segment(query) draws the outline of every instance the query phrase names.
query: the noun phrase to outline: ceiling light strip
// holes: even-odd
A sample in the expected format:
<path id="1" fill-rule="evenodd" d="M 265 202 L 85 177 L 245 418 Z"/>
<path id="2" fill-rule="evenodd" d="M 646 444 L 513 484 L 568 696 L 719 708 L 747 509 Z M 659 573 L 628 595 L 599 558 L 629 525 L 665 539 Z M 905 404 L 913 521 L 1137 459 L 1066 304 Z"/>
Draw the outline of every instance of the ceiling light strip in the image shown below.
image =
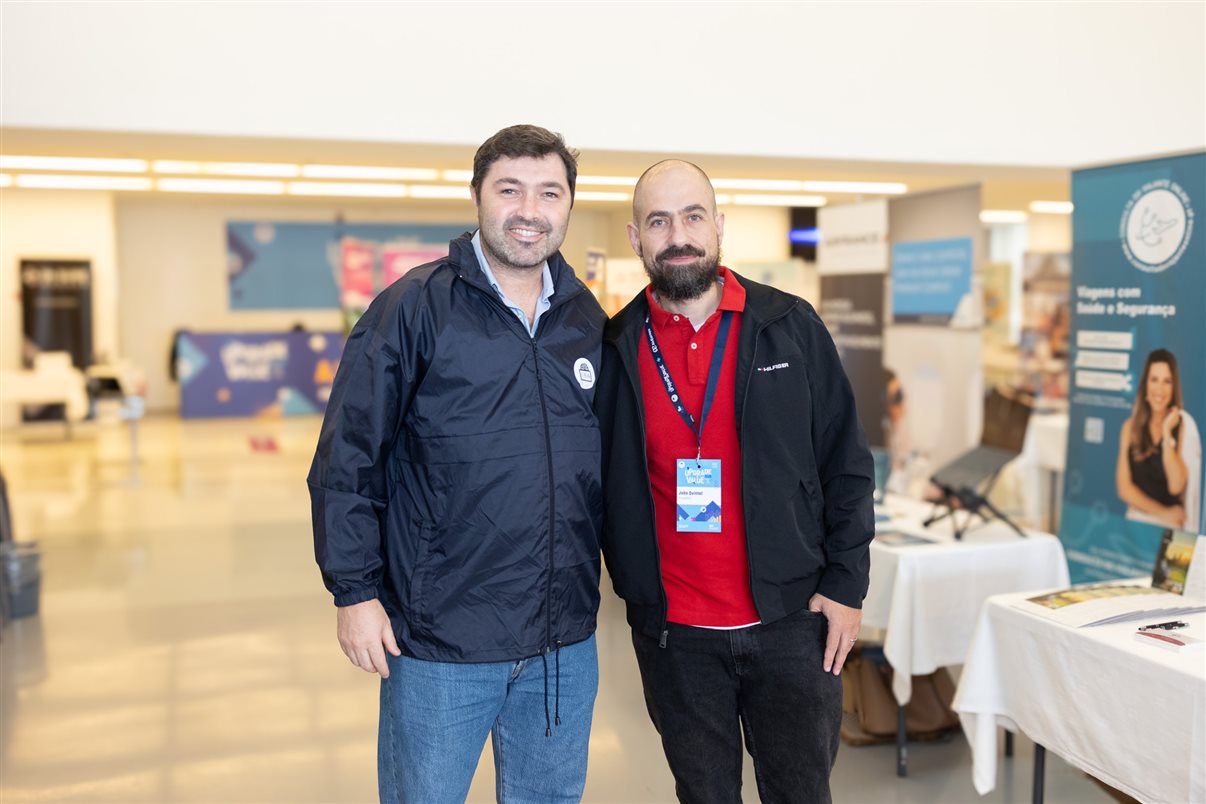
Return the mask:
<path id="1" fill-rule="evenodd" d="M 33 156 L 7 155 L 0 155 L 0 169 L 17 170 L 42 170 L 80 172 L 141 173 L 147 170 L 147 161 L 138 159 Z"/>
<path id="2" fill-rule="evenodd" d="M 126 176 L 69 175 L 55 174 L 20 174 L 15 177 L 15 185 L 20 188 L 39 189 L 139 191 L 151 190 L 152 182 L 149 178 Z"/>
<path id="3" fill-rule="evenodd" d="M 908 192 L 908 187 L 905 183 L 891 182 L 833 181 L 805 181 L 800 189 L 811 192 L 823 192 L 840 193 L 897 195 Z"/>
<path id="4" fill-rule="evenodd" d="M 775 195 L 753 194 L 734 194 L 733 203 L 737 205 L 779 207 L 820 207 L 826 204 L 827 200 L 824 196 L 814 195 Z"/>
<path id="5" fill-rule="evenodd" d="M 265 181 L 197 178 L 161 178 L 156 181 L 157 189 L 166 192 L 271 195 L 283 195 L 285 190 L 285 183 L 278 181 Z"/>
<path id="6" fill-rule="evenodd" d="M 979 212 L 979 218 L 982 223 L 993 224 L 1011 224 L 1024 223 L 1028 220 L 1028 216 L 1026 212 L 1022 210 L 992 210 L 986 209 Z"/>
<path id="7" fill-rule="evenodd" d="M 1057 201 L 1037 200 L 1030 203 L 1029 208 L 1031 212 L 1042 214 L 1049 214 L 1066 215 L 1071 214 L 1074 210 L 1074 206 L 1072 202 L 1068 201 Z"/>
<path id="8" fill-rule="evenodd" d="M 403 198 L 409 196 L 409 188 L 403 184 L 362 183 L 312 182 L 293 181 L 288 183 L 287 190 L 288 195 L 305 196 L 322 196 L 392 198 Z"/>
<path id="9" fill-rule="evenodd" d="M 426 168 L 341 165 L 319 164 L 306 164 L 301 167 L 301 175 L 306 178 L 393 181 L 438 181 L 440 170 Z"/>

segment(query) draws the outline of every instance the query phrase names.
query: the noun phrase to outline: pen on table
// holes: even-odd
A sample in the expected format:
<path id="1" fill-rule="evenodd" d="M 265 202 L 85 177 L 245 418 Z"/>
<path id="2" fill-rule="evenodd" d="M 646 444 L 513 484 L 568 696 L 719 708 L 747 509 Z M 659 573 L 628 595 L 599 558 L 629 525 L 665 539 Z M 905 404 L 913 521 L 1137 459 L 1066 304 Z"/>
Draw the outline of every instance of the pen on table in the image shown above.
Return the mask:
<path id="1" fill-rule="evenodd" d="M 1157 630 L 1173 630 L 1187 627 L 1188 623 L 1177 620 L 1142 626 L 1138 630 L 1142 631 Z"/>

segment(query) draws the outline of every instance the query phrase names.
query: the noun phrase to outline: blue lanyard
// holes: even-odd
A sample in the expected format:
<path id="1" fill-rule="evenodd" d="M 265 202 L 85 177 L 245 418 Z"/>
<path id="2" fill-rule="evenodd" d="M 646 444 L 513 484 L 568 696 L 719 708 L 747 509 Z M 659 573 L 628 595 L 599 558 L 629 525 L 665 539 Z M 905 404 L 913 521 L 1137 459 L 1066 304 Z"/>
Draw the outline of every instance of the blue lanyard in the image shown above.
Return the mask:
<path id="1" fill-rule="evenodd" d="M 705 392 L 700 419 L 698 425 L 683 403 L 662 355 L 648 315 L 645 320 L 645 329 L 652 356 L 671 402 L 682 419 L 697 437 L 697 462 L 702 455 L 702 433 L 716 390 L 726 348 L 731 323 L 732 311 L 724 311 L 720 321 L 705 387 Z"/>

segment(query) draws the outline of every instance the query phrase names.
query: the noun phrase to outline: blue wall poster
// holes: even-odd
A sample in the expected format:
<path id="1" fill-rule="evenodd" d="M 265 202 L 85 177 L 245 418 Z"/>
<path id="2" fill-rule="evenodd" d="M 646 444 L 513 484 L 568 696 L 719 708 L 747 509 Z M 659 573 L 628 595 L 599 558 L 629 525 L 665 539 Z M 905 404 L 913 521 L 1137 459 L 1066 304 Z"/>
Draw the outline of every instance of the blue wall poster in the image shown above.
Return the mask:
<path id="1" fill-rule="evenodd" d="M 182 333 L 177 336 L 176 353 L 177 376 L 181 387 L 181 414 L 183 418 L 309 415 L 322 413 L 325 409 L 344 343 L 343 333 L 294 331 L 286 333 Z"/>
<path id="2" fill-rule="evenodd" d="M 1072 178 L 1073 230 L 1069 435 L 1061 532 L 1074 583 L 1151 574 L 1163 535 L 1170 529 L 1203 534 L 1202 426 L 1206 426 L 1206 250 L 1202 214 L 1206 207 L 1206 151 L 1183 156 L 1077 171 Z"/>
<path id="3" fill-rule="evenodd" d="M 892 310 L 895 323 L 907 323 L 948 325 L 961 304 L 972 304 L 971 296 L 973 265 L 973 242 L 970 237 L 941 240 L 903 242 L 894 244 L 892 248 L 891 274 L 892 278 Z"/>
<path id="4" fill-rule="evenodd" d="M 226 226 L 230 310 L 340 309 L 340 285 L 342 278 L 342 244 L 349 240 L 371 245 L 379 256 L 372 267 L 379 292 L 384 285 L 384 276 L 391 270 L 397 273 L 398 266 L 389 264 L 388 254 L 397 251 L 407 251 L 419 254 L 436 249 L 446 255 L 449 242 L 463 233 L 477 228 L 476 223 L 444 225 L 314 223 L 303 222 L 231 221 Z"/>

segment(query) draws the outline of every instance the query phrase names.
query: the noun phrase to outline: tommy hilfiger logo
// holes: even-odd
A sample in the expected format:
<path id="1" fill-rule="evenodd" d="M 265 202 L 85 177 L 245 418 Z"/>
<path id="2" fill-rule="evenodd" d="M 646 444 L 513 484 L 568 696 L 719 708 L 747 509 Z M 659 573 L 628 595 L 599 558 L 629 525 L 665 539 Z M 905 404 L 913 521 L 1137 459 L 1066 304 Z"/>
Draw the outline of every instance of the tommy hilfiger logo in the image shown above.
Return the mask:
<path id="1" fill-rule="evenodd" d="M 788 361 L 761 367 L 756 367 L 756 371 L 766 373 L 789 367 Z"/>

